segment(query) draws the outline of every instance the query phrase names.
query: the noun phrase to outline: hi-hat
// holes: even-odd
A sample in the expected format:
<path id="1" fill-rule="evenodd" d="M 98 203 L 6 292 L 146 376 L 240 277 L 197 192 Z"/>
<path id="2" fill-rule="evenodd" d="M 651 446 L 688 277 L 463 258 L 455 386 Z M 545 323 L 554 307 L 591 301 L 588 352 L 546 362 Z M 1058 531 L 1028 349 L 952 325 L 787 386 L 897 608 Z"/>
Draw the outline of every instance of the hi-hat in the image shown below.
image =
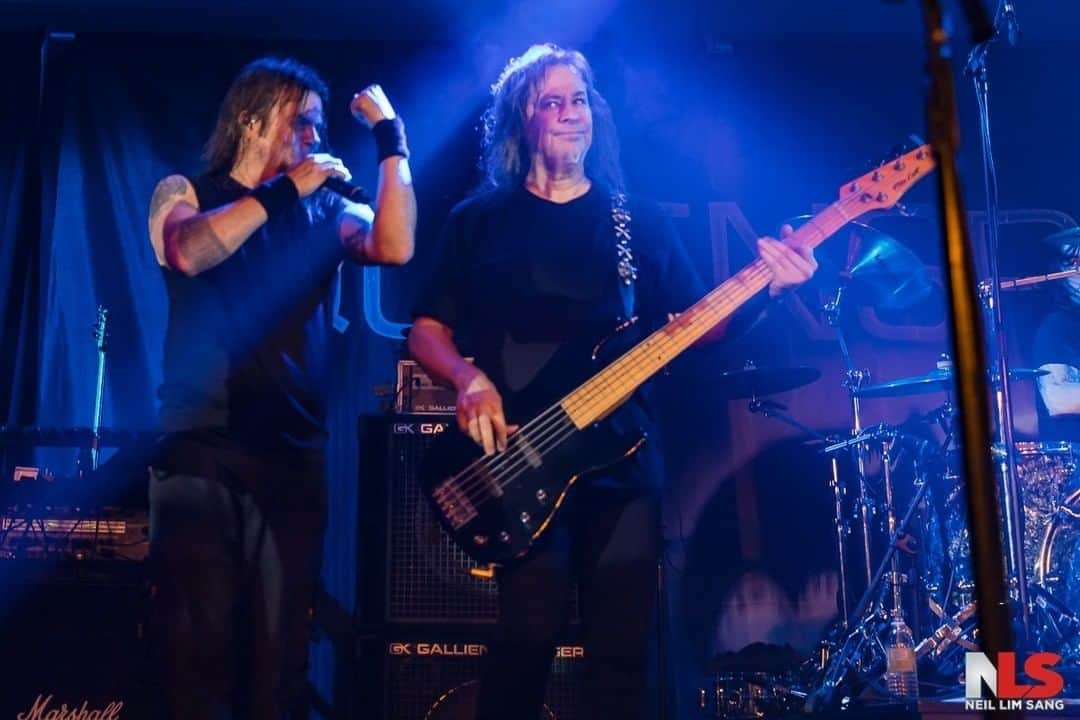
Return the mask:
<path id="1" fill-rule="evenodd" d="M 949 391 L 953 390 L 954 378 L 952 367 L 934 369 L 926 374 L 901 378 L 884 383 L 858 388 L 853 392 L 857 397 L 868 398 L 890 397 Z M 1029 380 L 1049 373 L 1045 370 L 1025 368 L 1014 368 L 1009 371 L 1010 380 Z M 992 382 L 997 383 L 997 378 L 991 378 Z"/>
<path id="2" fill-rule="evenodd" d="M 743 369 L 720 374 L 714 381 L 722 394 L 730 399 L 759 397 L 786 391 L 809 384 L 820 378 L 821 372 L 817 369 L 805 366 L 761 368 L 750 365 Z"/>

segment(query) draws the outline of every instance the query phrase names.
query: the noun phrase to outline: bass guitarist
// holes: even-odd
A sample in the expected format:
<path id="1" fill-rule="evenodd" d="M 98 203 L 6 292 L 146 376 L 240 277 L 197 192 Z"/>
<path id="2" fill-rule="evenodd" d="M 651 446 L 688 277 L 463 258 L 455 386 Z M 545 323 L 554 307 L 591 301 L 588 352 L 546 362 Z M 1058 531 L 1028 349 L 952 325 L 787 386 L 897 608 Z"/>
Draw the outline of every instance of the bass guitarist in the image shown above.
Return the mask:
<path id="1" fill-rule="evenodd" d="M 415 307 L 408 347 L 413 357 L 434 377 L 457 389 L 457 423 L 489 454 L 503 450 L 515 428 L 504 415 L 503 399 L 554 378 L 553 392 L 564 392 L 584 378 L 562 360 L 568 355 L 583 356 L 623 318 L 641 317 L 629 333 L 642 337 L 636 327 L 653 328 L 706 293 L 669 221 L 652 205 L 624 196 L 614 123 L 609 106 L 595 88 L 589 63 L 579 52 L 538 44 L 508 64 L 493 87 L 491 104 L 483 119 L 483 185 L 453 211 L 444 228 L 436 274 Z M 585 718 L 645 718 L 645 654 L 661 538 L 658 488 L 662 481 L 661 457 L 655 443 L 646 442 L 626 460 L 580 481 L 553 525 L 527 555 L 499 568 L 499 621 L 483 666 L 477 716 L 481 720 L 523 720 L 539 717 L 556 640 L 569 614 L 573 581 L 581 585 L 586 653 Z M 773 298 L 807 280 L 817 268 L 812 252 L 764 237 L 757 248 L 774 276 L 768 292 Z M 646 392 L 638 391 L 623 404 L 612 421 L 647 429 L 652 424 Z M 465 362 L 462 352 L 476 356 L 475 365 Z M 760 305 L 739 317 L 758 314 Z"/>

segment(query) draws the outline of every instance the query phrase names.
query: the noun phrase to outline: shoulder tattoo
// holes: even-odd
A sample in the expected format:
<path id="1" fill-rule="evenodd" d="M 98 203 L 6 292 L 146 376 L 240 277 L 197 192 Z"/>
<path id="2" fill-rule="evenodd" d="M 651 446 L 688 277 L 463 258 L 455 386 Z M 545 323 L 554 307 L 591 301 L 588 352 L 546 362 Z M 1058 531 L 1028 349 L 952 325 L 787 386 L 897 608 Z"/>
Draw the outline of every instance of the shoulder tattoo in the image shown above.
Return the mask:
<path id="1" fill-rule="evenodd" d="M 176 197 L 186 194 L 189 183 L 183 176 L 175 175 L 166 178 L 159 183 L 155 189 L 151 199 L 150 208 L 150 217 L 154 218 L 164 205 Z"/>

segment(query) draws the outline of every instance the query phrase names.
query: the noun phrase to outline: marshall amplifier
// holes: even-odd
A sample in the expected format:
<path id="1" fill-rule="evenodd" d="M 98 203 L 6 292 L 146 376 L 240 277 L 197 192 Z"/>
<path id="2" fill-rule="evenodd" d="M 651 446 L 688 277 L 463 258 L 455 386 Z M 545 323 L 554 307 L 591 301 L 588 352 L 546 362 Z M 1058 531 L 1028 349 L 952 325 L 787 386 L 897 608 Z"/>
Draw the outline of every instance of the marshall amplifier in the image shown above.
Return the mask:
<path id="1" fill-rule="evenodd" d="M 474 720 L 480 663 L 488 651 L 482 634 L 466 631 L 453 633 L 442 629 L 433 631 L 396 631 L 387 638 L 371 641 L 361 646 L 360 678 L 357 685 L 368 697 L 358 697 L 358 708 L 364 717 L 380 717 L 384 720 Z M 557 647 L 552 664 L 544 707 L 536 720 L 585 720 L 580 708 L 580 696 L 585 650 L 581 645 L 568 643 Z M 382 679 L 381 689 L 370 681 L 380 675 Z M 382 672 L 371 665 L 377 654 Z M 376 704 L 383 710 L 379 715 Z"/>
<path id="2" fill-rule="evenodd" d="M 117 720 L 158 717 L 150 701 L 147 653 L 141 634 L 144 611 L 144 592 L 138 563 L 63 560 L 54 554 L 49 561 L 0 559 L 0 646 L 4 655 L 0 671 L 0 718 L 13 720 L 94 718 Z"/>

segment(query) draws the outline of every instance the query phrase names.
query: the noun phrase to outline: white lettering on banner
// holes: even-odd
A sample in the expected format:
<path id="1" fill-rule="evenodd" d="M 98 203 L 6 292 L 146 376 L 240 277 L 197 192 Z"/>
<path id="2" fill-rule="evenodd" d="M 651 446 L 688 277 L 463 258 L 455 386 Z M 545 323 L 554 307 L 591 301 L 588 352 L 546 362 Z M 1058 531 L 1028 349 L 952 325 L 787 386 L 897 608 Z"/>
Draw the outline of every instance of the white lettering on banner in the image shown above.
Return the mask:
<path id="1" fill-rule="evenodd" d="M 17 714 L 16 720 L 119 720 L 121 711 L 124 703 L 120 701 L 113 701 L 101 709 L 88 709 L 89 702 L 84 700 L 81 706 L 74 706 L 70 707 L 66 704 L 61 704 L 59 708 L 48 709 L 53 697 L 52 693 L 46 696 L 39 694 L 28 712 Z"/>

